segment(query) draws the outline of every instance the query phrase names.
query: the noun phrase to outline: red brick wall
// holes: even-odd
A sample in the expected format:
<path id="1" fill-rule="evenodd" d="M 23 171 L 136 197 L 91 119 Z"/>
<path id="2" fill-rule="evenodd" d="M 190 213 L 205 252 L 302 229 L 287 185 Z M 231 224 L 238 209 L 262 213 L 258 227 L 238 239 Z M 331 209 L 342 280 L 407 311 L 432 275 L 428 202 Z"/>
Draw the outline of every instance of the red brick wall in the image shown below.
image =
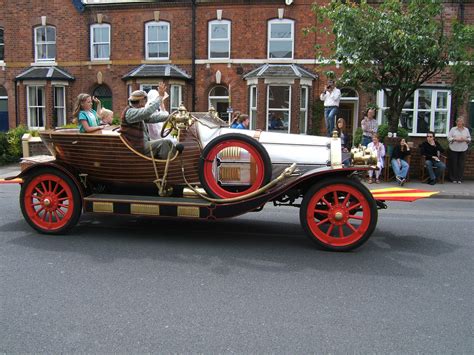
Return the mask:
<path id="1" fill-rule="evenodd" d="M 81 91 L 90 93 L 98 85 L 97 74 L 101 72 L 104 84 L 110 88 L 113 94 L 113 109 L 118 116 L 126 104 L 128 95 L 127 84 L 121 77 L 145 61 L 144 47 L 145 23 L 154 20 L 154 11 L 160 10 L 160 20 L 169 21 L 171 28 L 170 62 L 191 74 L 192 44 L 191 5 L 175 2 L 160 2 L 145 4 L 88 7 L 84 13 L 77 12 L 71 0 L 24 0 L 10 1 L 0 0 L 0 7 L 7 16 L 0 18 L 0 24 L 5 30 L 5 70 L 0 70 L 0 84 L 8 90 L 10 127 L 15 127 L 16 115 L 21 123 L 26 123 L 26 96 L 24 83 L 19 83 L 16 101 L 15 96 L 15 77 L 34 62 L 33 28 L 41 24 L 41 16 L 47 16 L 46 23 L 56 27 L 57 33 L 56 43 L 57 51 L 56 62 L 77 79 L 68 85 L 66 102 L 69 120 L 71 119 L 74 100 Z M 204 111 L 208 109 L 208 92 L 216 83 L 215 74 L 218 69 L 222 75 L 221 83 L 230 89 L 233 110 L 248 111 L 248 86 L 242 75 L 262 64 L 239 63 L 238 59 L 255 59 L 265 62 L 267 58 L 267 21 L 278 17 L 278 8 L 284 8 L 284 18 L 295 20 L 294 59 L 315 59 L 314 45 L 332 41 L 331 37 L 327 38 L 316 32 L 303 37 L 301 33 L 304 28 L 319 24 L 311 11 L 312 0 L 295 0 L 291 6 L 286 6 L 283 1 L 270 0 L 255 2 L 214 2 L 207 4 L 200 3 L 197 7 L 196 56 L 197 60 L 208 60 L 208 22 L 216 19 L 216 9 L 223 9 L 223 19 L 232 20 L 231 58 L 238 62 L 219 64 L 196 64 L 196 92 L 195 111 Z M 96 23 L 98 14 L 103 14 L 103 22 L 111 25 L 111 64 L 90 65 L 90 25 Z M 314 81 L 310 91 L 309 108 L 315 100 L 319 100 L 319 94 L 326 82 L 323 71 L 334 70 L 337 76 L 341 74 L 342 68 L 316 66 L 315 64 L 303 64 L 306 68 L 321 77 Z M 266 90 L 264 82 L 260 80 L 258 86 L 258 111 L 257 128 L 265 129 Z M 297 132 L 299 94 L 298 85 L 295 81 L 292 91 L 292 132 Z M 375 102 L 375 98 L 359 91 L 359 121 L 363 116 L 363 112 L 369 103 Z M 183 89 L 183 97 L 189 110 L 192 106 L 192 85 L 190 81 Z M 464 4 L 464 18 L 467 23 L 474 23 L 474 4 Z M 448 18 L 459 16 L 459 4 L 446 2 L 446 13 Z M 431 80 L 433 84 L 449 84 L 451 78 L 447 72 Z M 52 114 L 51 88 L 47 86 L 47 92 L 49 105 L 48 120 Z M 132 89 L 138 89 L 139 83 L 135 80 L 131 80 Z M 464 105 L 458 112 L 466 114 Z M 317 0 L 322 5 L 328 0 Z"/>

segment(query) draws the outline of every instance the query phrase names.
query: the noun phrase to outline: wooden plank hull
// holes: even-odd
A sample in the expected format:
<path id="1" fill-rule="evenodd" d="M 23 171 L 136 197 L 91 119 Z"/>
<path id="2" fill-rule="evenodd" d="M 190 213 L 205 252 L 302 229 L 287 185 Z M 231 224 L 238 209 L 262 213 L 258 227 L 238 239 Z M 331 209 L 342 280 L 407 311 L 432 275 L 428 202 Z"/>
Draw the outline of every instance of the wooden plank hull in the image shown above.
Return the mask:
<path id="1" fill-rule="evenodd" d="M 56 131 L 45 131 L 40 133 L 41 138 L 58 162 L 73 166 L 79 174 L 87 174 L 87 179 L 98 182 L 116 184 L 152 184 L 156 177 L 152 159 L 136 151 L 125 142 L 120 134 L 111 130 L 97 133 L 80 133 L 76 130 L 58 130 Z M 199 143 L 195 127 L 191 126 L 188 130 L 180 132 L 179 142 L 185 147 L 181 157 L 177 155 L 170 161 L 167 180 L 170 185 L 184 185 L 181 169 L 181 158 L 184 164 L 187 181 L 193 184 L 199 183 L 198 164 L 201 149 Z M 156 166 L 161 179 L 163 175 L 166 160 L 156 160 Z"/>

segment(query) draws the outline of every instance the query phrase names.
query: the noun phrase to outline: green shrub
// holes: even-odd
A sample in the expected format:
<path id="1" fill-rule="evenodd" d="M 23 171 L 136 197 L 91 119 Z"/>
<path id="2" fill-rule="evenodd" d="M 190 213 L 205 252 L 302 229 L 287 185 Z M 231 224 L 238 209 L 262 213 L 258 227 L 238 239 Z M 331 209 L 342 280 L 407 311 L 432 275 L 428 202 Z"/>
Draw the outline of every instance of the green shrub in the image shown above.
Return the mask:
<path id="1" fill-rule="evenodd" d="M 307 132 L 313 135 L 317 135 L 317 136 L 321 135 L 321 129 L 322 123 L 324 120 L 324 102 L 318 99 L 314 101 L 313 106 L 313 114 L 311 119 L 312 121 L 311 128 L 311 132 Z"/>
<path id="2" fill-rule="evenodd" d="M 378 131 L 377 131 L 379 138 L 380 142 L 384 142 L 385 137 L 387 137 L 388 133 L 388 124 L 383 124 L 378 127 Z M 405 129 L 401 127 L 398 127 L 397 133 L 397 137 L 408 139 L 408 131 Z"/>
<path id="3" fill-rule="evenodd" d="M 357 147 L 361 144 L 362 138 L 362 134 L 363 132 L 361 127 L 358 127 L 355 132 L 353 140 L 353 146 Z"/>
<path id="4" fill-rule="evenodd" d="M 112 121 L 112 125 L 120 125 L 121 123 L 121 119 L 118 117 L 114 117 Z"/>
<path id="5" fill-rule="evenodd" d="M 22 137 L 25 133 L 29 133 L 29 130 L 25 126 L 21 125 L 17 127 L 8 131 L 7 133 L 8 149 L 7 148 L 8 154 L 12 157 L 12 161 L 18 160 L 22 155 Z"/>
<path id="6" fill-rule="evenodd" d="M 8 143 L 6 134 L 2 132 L 0 132 L 0 165 L 6 164 L 6 163 L 10 162 L 10 158 L 8 154 Z"/>

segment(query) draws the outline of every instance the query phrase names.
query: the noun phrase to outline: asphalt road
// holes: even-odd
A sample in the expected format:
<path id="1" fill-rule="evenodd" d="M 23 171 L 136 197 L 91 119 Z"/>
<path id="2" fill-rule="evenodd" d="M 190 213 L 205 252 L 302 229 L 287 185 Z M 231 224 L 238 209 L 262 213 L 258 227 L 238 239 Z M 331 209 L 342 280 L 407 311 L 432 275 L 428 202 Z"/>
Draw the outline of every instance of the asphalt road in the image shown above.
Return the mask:
<path id="1" fill-rule="evenodd" d="M 299 223 L 297 208 L 270 208 L 225 221 L 199 222 L 127 218 L 83 216 L 78 226 L 68 235 L 55 237 L 38 235 L 23 220 L 18 203 L 19 186 L 0 184 L 0 353 L 145 353 L 344 353 L 470 353 L 474 352 L 473 331 L 473 202 L 468 200 L 425 200 L 412 203 L 391 203 L 388 210 L 380 211 L 378 227 L 366 245 L 352 253 L 333 253 L 317 250 L 305 237 Z"/>

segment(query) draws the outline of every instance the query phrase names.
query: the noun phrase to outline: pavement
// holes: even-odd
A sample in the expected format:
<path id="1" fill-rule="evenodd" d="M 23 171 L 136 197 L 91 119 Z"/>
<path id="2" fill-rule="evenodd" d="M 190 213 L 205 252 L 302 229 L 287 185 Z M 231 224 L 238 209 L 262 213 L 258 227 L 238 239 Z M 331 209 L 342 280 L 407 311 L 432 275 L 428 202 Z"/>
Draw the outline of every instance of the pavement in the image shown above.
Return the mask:
<path id="1" fill-rule="evenodd" d="M 404 185 L 404 188 L 439 192 L 431 196 L 431 198 L 460 199 L 474 199 L 474 180 L 469 180 L 465 181 L 461 184 L 454 184 L 446 179 L 444 184 L 438 183 L 435 185 L 430 185 L 417 180 L 411 180 Z M 20 173 L 20 167 L 19 162 L 15 164 L 12 164 L 0 166 L 0 179 L 7 177 L 14 176 Z M 398 187 L 400 186 L 394 180 L 390 182 L 381 182 L 379 185 L 374 183 L 369 185 L 365 181 L 364 184 L 371 190 Z"/>

